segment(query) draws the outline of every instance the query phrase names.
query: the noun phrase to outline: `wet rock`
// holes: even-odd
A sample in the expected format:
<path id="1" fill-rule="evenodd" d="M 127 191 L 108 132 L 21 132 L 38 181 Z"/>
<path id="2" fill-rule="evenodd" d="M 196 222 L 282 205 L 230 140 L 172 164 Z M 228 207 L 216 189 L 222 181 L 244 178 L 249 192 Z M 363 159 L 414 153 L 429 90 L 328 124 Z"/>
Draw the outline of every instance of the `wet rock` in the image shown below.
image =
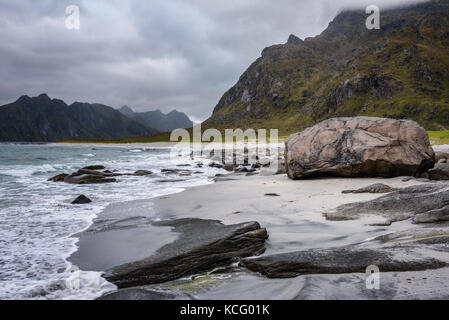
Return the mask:
<path id="1" fill-rule="evenodd" d="M 103 175 L 91 174 L 81 174 L 75 173 L 64 178 L 64 182 L 71 184 L 98 184 L 109 183 L 113 183 L 117 181 L 115 178 L 109 178 Z"/>
<path id="2" fill-rule="evenodd" d="M 449 163 L 437 163 L 433 169 L 431 169 L 427 172 L 430 179 L 433 180 L 449 180 Z"/>
<path id="3" fill-rule="evenodd" d="M 213 162 L 209 164 L 209 168 L 210 167 L 221 169 L 223 168 L 223 165 L 215 162 Z"/>
<path id="4" fill-rule="evenodd" d="M 134 175 L 137 176 L 145 176 L 153 174 L 153 172 L 145 170 L 138 170 L 134 172 Z"/>
<path id="5" fill-rule="evenodd" d="M 234 167 L 233 164 L 225 164 L 223 167 L 224 170 L 229 171 L 229 172 L 234 171 Z"/>
<path id="6" fill-rule="evenodd" d="M 191 173 L 191 171 L 186 169 L 162 169 L 161 172 L 167 174 L 176 174 L 187 173 Z"/>
<path id="7" fill-rule="evenodd" d="M 255 172 L 256 170 L 257 169 L 253 169 L 247 166 L 240 166 L 242 167 L 235 168 L 234 171 L 236 173 L 246 173 Z"/>
<path id="8" fill-rule="evenodd" d="M 428 138 L 427 132 L 414 121 L 364 117 L 354 118 L 336 118 L 324 121 L 299 133 L 293 135 L 286 141 L 285 156 L 287 173 L 290 179 L 298 179 L 322 176 L 361 177 L 369 176 L 375 177 L 415 176 L 432 168 L 435 162 L 435 155 Z"/>
<path id="9" fill-rule="evenodd" d="M 325 216 L 328 220 L 349 220 L 356 219 L 363 215 L 379 215 L 393 222 L 404 220 L 415 217 L 417 223 L 422 222 L 430 216 L 433 216 L 435 220 L 443 214 L 445 209 L 449 204 L 449 186 L 432 184 L 421 185 L 404 188 L 370 201 L 347 204 L 340 206 L 333 212 L 326 213 Z"/>
<path id="10" fill-rule="evenodd" d="M 203 271 L 209 271 L 218 266 L 229 264 L 236 259 L 260 254 L 265 251 L 264 244 L 268 237 L 267 232 L 256 222 L 251 222 L 234 225 L 224 225 L 218 221 L 197 219 L 181 219 L 177 220 L 153 223 L 154 225 L 174 227 L 173 231 L 180 234 L 178 240 L 162 247 L 152 256 L 145 259 L 114 267 L 106 271 L 104 278 L 122 288 L 156 283 L 160 283 Z"/>
<path id="11" fill-rule="evenodd" d="M 356 193 L 389 193 L 397 190 L 389 186 L 384 184 L 378 183 L 380 184 L 375 184 L 365 187 L 355 190 L 346 190 L 342 191 L 343 194 Z"/>
<path id="12" fill-rule="evenodd" d="M 374 249 L 364 248 L 342 247 L 344 248 L 326 249 L 315 249 L 249 259 L 242 260 L 241 265 L 252 271 L 260 273 L 270 278 L 290 278 L 306 274 L 332 274 L 355 273 L 365 273 L 368 266 L 375 265 L 383 272 L 400 271 L 415 271 L 441 268 L 449 265 L 445 262 L 431 257 L 426 257 L 412 251 L 408 251 L 401 248 L 382 248 Z"/>
<path id="13" fill-rule="evenodd" d="M 131 288 L 125 289 L 120 290 L 110 293 L 106 294 L 96 300 L 172 300 L 176 298 L 176 296 L 172 294 L 162 292 L 158 292 L 153 290 L 148 290 L 141 288 Z"/>
<path id="14" fill-rule="evenodd" d="M 48 179 L 47 181 L 58 182 L 64 182 L 64 179 L 69 175 L 64 173 L 62 174 L 60 174 Z"/>
<path id="15" fill-rule="evenodd" d="M 84 195 L 80 195 L 80 196 L 75 199 L 75 200 L 70 203 L 72 204 L 87 204 L 92 202 L 91 200 Z"/>
<path id="16" fill-rule="evenodd" d="M 81 169 L 90 170 L 104 170 L 105 168 L 105 166 L 101 165 L 90 165 L 92 166 L 87 166 Z"/>
<path id="17" fill-rule="evenodd" d="M 280 195 L 276 193 L 268 193 L 266 194 L 265 195 L 265 196 L 274 197 L 279 197 Z"/>

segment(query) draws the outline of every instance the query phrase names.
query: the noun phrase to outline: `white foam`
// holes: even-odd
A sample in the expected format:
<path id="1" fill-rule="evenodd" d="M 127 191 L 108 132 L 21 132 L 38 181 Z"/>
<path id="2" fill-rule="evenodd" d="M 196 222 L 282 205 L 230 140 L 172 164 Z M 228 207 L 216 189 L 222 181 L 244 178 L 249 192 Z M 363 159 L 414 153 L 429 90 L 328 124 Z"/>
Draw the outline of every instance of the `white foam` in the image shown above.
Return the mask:
<path id="1" fill-rule="evenodd" d="M 0 289 L 0 299 L 93 299 L 108 291 L 113 290 L 114 286 L 105 281 L 98 272 L 81 271 L 71 270 L 71 266 L 66 260 L 76 249 L 77 238 L 71 236 L 88 228 L 96 216 L 110 203 L 150 198 L 180 192 L 189 187 L 212 183 L 210 177 L 223 170 L 208 167 L 194 168 L 196 161 L 183 157 L 170 161 L 169 149 L 134 153 L 125 153 L 119 148 L 104 160 L 99 160 L 110 170 L 118 170 L 122 172 L 133 172 L 141 169 L 154 171 L 153 175 L 146 177 L 138 177 L 130 176 L 118 177 L 119 183 L 92 185 L 72 185 L 48 182 L 47 178 L 62 172 L 71 172 L 84 166 L 94 164 L 89 159 L 77 157 L 69 158 L 64 162 L 57 162 L 33 165 L 21 165 L 19 158 L 15 164 L 0 164 L 2 198 L 0 198 L 0 235 L 0 278 L 2 282 Z M 179 164 L 191 164 L 191 167 L 181 168 L 204 172 L 181 178 L 186 181 L 170 183 L 158 183 L 158 180 L 172 178 L 161 173 L 162 168 L 175 168 Z M 84 194 L 93 200 L 91 204 L 83 206 L 74 206 L 69 203 L 80 194 Z M 57 158 L 59 153 L 63 156 L 67 147 L 53 147 Z M 74 281 L 80 284 L 75 288 L 69 284 Z M 97 157 L 102 157 L 99 150 Z"/>

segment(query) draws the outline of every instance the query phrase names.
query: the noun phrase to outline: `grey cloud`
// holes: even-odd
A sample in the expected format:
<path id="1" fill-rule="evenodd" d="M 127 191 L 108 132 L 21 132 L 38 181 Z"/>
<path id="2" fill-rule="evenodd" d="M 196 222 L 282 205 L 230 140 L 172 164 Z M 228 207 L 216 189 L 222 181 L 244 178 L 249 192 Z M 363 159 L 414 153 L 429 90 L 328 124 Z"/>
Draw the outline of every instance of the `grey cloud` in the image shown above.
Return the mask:
<path id="1" fill-rule="evenodd" d="M 39 0 L 0 0 L 0 69 L 2 73 L 0 80 L 0 104 L 11 102 L 23 94 L 35 95 L 44 92 L 69 102 L 77 101 L 100 102 L 116 107 L 126 104 L 137 110 L 159 109 L 169 111 L 175 108 L 188 114 L 198 120 L 203 120 L 209 116 L 223 93 L 235 83 L 242 72 L 257 58 L 264 47 L 277 43 L 285 42 L 289 34 L 293 33 L 303 38 L 319 34 L 336 14 L 344 8 L 365 6 L 374 3 L 380 7 L 410 3 L 405 0 L 379 0 L 373 1 L 355 0 L 230 0 L 226 1 L 204 0 L 153 0 L 149 1 L 129 0 Z M 64 23 L 66 6 L 71 4 L 79 5 L 81 9 L 81 27 L 79 31 L 67 30 Z"/>

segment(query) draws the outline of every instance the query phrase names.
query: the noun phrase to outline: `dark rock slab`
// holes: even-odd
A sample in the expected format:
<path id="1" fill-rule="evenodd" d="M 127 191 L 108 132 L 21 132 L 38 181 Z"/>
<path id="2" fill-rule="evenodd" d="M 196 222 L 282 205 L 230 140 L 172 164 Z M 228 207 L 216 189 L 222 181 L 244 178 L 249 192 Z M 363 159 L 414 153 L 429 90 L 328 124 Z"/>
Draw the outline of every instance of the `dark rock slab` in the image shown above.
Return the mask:
<path id="1" fill-rule="evenodd" d="M 407 187 L 370 201 L 347 204 L 340 206 L 333 212 L 326 213 L 325 216 L 328 220 L 351 220 L 359 218 L 360 216 L 370 214 L 383 216 L 393 222 L 404 220 L 415 217 L 415 222 L 420 222 L 429 221 L 429 219 L 424 219 L 425 214 L 434 216 L 437 222 L 436 217 L 444 213 L 449 205 L 449 186 L 433 184 L 422 185 Z"/>
<path id="2" fill-rule="evenodd" d="M 176 298 L 176 296 L 172 294 L 139 288 L 131 288 L 125 289 L 120 290 L 110 293 L 106 294 L 96 300 L 105 300 L 109 301 L 114 300 L 155 300 L 153 301 L 160 300 L 172 300 Z"/>
<path id="3" fill-rule="evenodd" d="M 427 173 L 430 179 L 433 180 L 449 180 L 449 163 L 445 163 L 441 162 L 442 163 L 437 163 L 434 168 L 430 169 Z"/>
<path id="4" fill-rule="evenodd" d="M 108 178 L 102 175 L 90 174 L 76 174 L 74 175 L 69 175 L 64 178 L 64 182 L 71 184 L 98 184 L 109 183 L 113 183 L 117 181 L 115 178 Z"/>
<path id="5" fill-rule="evenodd" d="M 365 187 L 355 190 L 346 190 L 342 191 L 343 194 L 356 193 L 354 194 L 361 193 L 389 193 L 397 190 L 389 186 L 381 183 L 378 184 L 375 184 Z"/>
<path id="6" fill-rule="evenodd" d="M 48 179 L 47 181 L 58 182 L 64 182 L 64 179 L 69 175 L 64 173 L 62 174 L 60 174 L 55 176 Z"/>
<path id="7" fill-rule="evenodd" d="M 174 232 L 180 233 L 179 239 L 159 249 L 156 254 L 142 260 L 120 265 L 107 270 L 104 276 L 107 280 L 122 288 L 158 283 L 160 283 L 198 272 L 211 270 L 215 267 L 228 264 L 236 259 L 261 254 L 265 251 L 264 243 L 268 237 L 266 229 L 261 228 L 257 221 L 234 225 L 224 225 L 218 221 L 197 219 L 181 219 L 179 220 L 152 223 L 156 226 L 172 227 Z"/>
<path id="8" fill-rule="evenodd" d="M 90 165 L 92 166 L 87 166 L 81 169 L 92 170 L 104 170 L 105 168 L 105 166 L 101 165 Z"/>
<path id="9" fill-rule="evenodd" d="M 413 252 L 408 252 L 402 248 L 382 248 L 376 249 L 344 247 L 343 248 L 327 249 L 315 249 L 262 257 L 251 259 L 245 259 L 241 261 L 241 265 L 252 271 L 260 273 L 270 278 L 290 278 L 305 274 L 333 274 L 356 273 L 365 273 L 368 266 L 375 265 L 383 272 L 398 271 L 415 271 L 441 268 L 447 266 L 446 261 L 441 261 L 431 257 L 425 257 Z"/>
<path id="10" fill-rule="evenodd" d="M 153 174 L 153 172 L 145 170 L 138 170 L 134 172 L 134 175 L 137 176 L 145 176 Z"/>
<path id="11" fill-rule="evenodd" d="M 75 200 L 70 203 L 74 204 L 87 204 L 92 202 L 92 200 L 91 200 L 84 195 L 80 195 L 80 196 L 75 199 Z"/>

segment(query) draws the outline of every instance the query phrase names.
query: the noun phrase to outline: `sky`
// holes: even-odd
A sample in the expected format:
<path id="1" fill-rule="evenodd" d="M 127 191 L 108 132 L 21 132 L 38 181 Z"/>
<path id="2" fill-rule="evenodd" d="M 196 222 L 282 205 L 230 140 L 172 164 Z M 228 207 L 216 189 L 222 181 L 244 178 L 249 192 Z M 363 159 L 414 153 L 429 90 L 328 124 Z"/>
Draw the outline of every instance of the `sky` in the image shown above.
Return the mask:
<path id="1" fill-rule="evenodd" d="M 50 97 L 61 99 L 70 104 L 75 101 L 105 104 L 115 108 L 127 105 L 137 111 L 145 111 L 159 109 L 164 113 L 174 109 L 184 112 L 197 122 L 207 119 L 223 94 L 236 83 L 240 76 L 267 46 L 286 42 L 291 33 L 303 39 L 321 33 L 337 13 L 348 8 L 364 8 L 375 3 L 381 9 L 413 2 L 408 0 L 176 0 L 0 0 L 0 105 L 12 102 L 24 94 L 34 96 L 46 92 Z M 66 28 L 66 8 L 70 5 L 77 5 L 80 10 L 80 30 Z"/>

